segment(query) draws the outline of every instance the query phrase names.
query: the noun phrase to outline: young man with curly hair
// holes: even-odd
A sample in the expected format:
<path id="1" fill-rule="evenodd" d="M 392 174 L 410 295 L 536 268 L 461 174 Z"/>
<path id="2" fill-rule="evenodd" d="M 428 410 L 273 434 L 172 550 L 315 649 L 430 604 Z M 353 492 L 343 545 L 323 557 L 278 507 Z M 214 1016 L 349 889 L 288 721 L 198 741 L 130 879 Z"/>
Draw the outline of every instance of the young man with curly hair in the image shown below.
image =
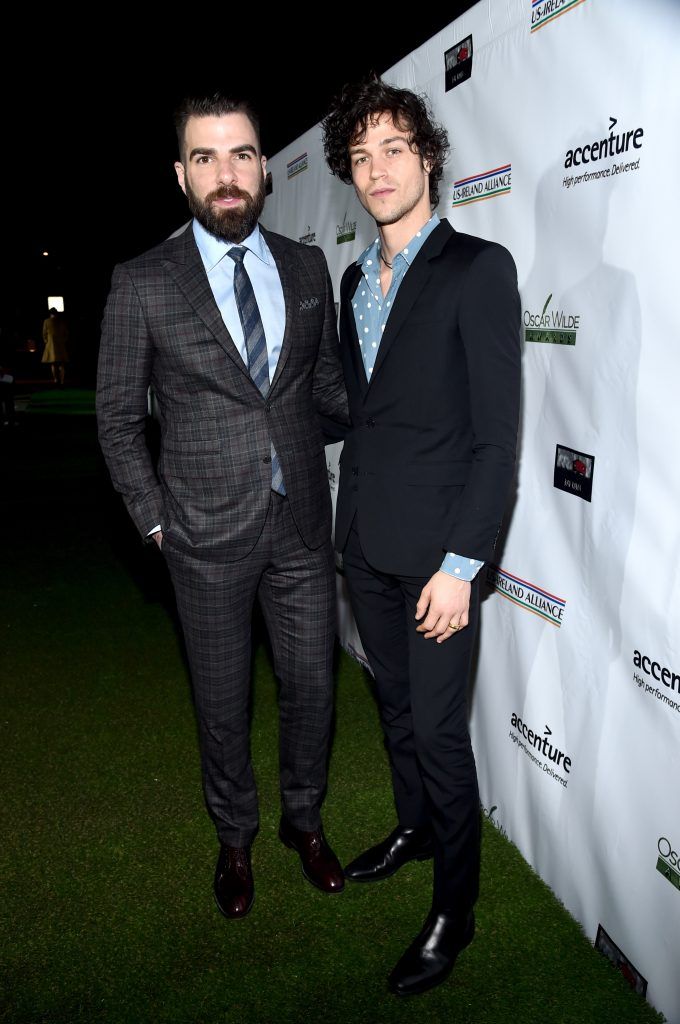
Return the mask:
<path id="1" fill-rule="evenodd" d="M 423 927 L 390 974 L 391 991 L 403 995 L 421 992 L 442 982 L 474 935 L 474 906 L 479 889 L 480 813 L 475 763 L 467 725 L 467 686 L 479 611 L 478 572 L 493 552 L 514 471 L 520 380 L 520 307 L 515 266 L 510 254 L 499 245 L 459 232 L 433 212 L 448 150 L 446 130 L 434 122 L 423 98 L 373 78 L 345 89 L 324 121 L 324 148 L 331 172 L 354 187 L 360 202 L 376 221 L 378 237 L 346 271 L 341 284 L 340 323 L 341 353 L 353 427 L 344 441 L 334 541 L 343 559 L 354 614 L 375 681 L 389 755 L 398 824 L 389 836 L 356 858 L 344 871 L 350 880 L 369 882 L 389 877 L 410 860 L 434 858 L 433 902 Z"/>

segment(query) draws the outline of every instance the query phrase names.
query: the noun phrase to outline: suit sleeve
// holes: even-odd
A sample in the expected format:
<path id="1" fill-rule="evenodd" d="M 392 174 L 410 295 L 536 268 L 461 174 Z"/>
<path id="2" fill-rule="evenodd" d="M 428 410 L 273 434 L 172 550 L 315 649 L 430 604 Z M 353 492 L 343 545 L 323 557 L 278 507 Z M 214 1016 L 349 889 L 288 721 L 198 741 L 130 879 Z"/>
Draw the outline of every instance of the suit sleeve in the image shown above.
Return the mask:
<path id="1" fill-rule="evenodd" d="M 502 520 L 514 474 L 520 398 L 520 327 L 521 313 L 515 264 L 509 253 L 502 246 L 493 245 L 482 250 L 472 262 L 463 285 L 459 325 L 466 356 L 472 429 L 472 464 L 455 523 L 444 543 L 445 551 L 463 553 L 470 558 L 487 561 L 491 558 Z"/>
<path id="2" fill-rule="evenodd" d="M 145 538 L 154 527 L 163 523 L 163 502 L 161 490 L 146 443 L 145 428 L 148 389 L 151 379 L 153 348 L 140 299 L 129 273 L 123 266 L 114 269 L 111 288 L 104 315 L 98 369 L 96 403 L 99 441 L 115 488 L 120 493 L 139 532 Z"/>
<path id="3" fill-rule="evenodd" d="M 324 279 L 324 319 L 320 344 L 313 377 L 313 390 L 314 404 L 320 419 L 323 431 L 328 443 L 342 439 L 349 428 L 350 424 L 347 395 L 340 359 L 336 316 L 332 285 L 325 258 L 320 248 L 318 251 L 321 263 L 320 269 Z"/>

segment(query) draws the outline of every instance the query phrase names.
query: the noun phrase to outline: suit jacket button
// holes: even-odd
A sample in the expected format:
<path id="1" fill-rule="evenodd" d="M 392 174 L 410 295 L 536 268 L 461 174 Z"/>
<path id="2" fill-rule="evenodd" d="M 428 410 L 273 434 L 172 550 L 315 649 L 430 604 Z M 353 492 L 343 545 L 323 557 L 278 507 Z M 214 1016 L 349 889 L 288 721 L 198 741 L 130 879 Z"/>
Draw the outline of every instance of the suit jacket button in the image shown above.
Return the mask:
<path id="1" fill-rule="evenodd" d="M 262 458 L 263 463 L 267 464 L 271 463 L 271 456 L 266 456 Z"/>
<path id="2" fill-rule="evenodd" d="M 357 466 L 353 466 L 351 470 L 353 476 L 358 476 L 359 472 L 359 470 Z"/>
<path id="3" fill-rule="evenodd" d="M 366 426 L 370 427 L 371 428 L 375 426 L 375 422 L 373 418 L 371 417 L 366 420 Z"/>
<path id="4" fill-rule="evenodd" d="M 267 403 L 265 406 L 265 411 L 267 412 L 271 412 L 272 406 L 272 404 L 271 403 Z"/>

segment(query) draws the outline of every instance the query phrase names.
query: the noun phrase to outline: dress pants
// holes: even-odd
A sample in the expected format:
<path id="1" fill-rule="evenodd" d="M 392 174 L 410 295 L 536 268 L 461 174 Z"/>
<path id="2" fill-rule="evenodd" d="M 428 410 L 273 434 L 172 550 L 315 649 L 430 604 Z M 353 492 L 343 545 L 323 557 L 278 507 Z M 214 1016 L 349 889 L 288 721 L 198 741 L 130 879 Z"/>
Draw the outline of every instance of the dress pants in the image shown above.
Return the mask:
<path id="1" fill-rule="evenodd" d="M 434 843 L 434 878 L 433 907 L 462 914 L 471 909 L 478 896 L 481 822 L 476 769 L 467 723 L 467 688 L 473 644 L 479 616 L 478 583 L 473 581 L 469 625 L 440 645 L 416 632 L 415 610 L 421 592 L 430 577 L 414 578 L 376 571 L 366 560 L 360 544 L 360 527 L 355 516 L 343 553 L 344 569 L 357 626 L 374 677 L 392 773 L 394 796 L 399 823 L 406 827 L 431 827 Z"/>
<path id="2" fill-rule="evenodd" d="M 279 756 L 282 811 L 297 829 L 312 830 L 320 826 L 320 809 L 325 788 L 333 692 L 332 663 L 335 623 L 335 572 L 330 542 L 312 551 L 301 540 L 286 498 L 272 491 L 265 525 L 255 548 L 241 560 L 221 563 L 201 561 L 163 541 L 163 550 L 173 582 L 189 660 L 199 732 L 204 793 L 220 842 L 234 846 L 249 846 L 258 830 L 257 796 L 249 745 L 249 700 L 251 665 L 251 623 L 255 599 L 259 598 L 272 645 L 275 671 L 280 683 L 279 704 Z"/>

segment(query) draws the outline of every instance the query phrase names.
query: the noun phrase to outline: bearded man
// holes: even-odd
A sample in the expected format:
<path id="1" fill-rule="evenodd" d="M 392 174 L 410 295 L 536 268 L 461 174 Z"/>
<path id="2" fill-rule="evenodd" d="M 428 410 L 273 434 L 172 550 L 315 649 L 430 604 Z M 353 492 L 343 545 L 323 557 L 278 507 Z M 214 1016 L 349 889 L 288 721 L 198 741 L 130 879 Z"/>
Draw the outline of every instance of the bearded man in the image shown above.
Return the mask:
<path id="1" fill-rule="evenodd" d="M 279 682 L 281 841 L 300 854 L 304 876 L 329 894 L 343 889 L 343 871 L 325 838 L 319 813 L 324 793 L 332 701 L 332 656 L 335 620 L 334 564 L 331 548 L 331 506 L 320 417 L 347 423 L 347 401 L 339 360 L 332 288 L 322 250 L 298 244 L 258 226 L 264 204 L 266 159 L 261 154 L 258 121 L 250 105 L 217 95 L 183 101 L 175 118 L 180 156 L 174 167 L 194 218 L 184 232 L 115 269 L 103 324 L 97 396 L 100 441 L 113 481 L 142 537 L 162 550 L 173 582 L 192 675 L 206 801 L 220 844 L 213 889 L 219 910 L 230 919 L 244 917 L 253 905 L 254 891 L 250 849 L 259 825 L 256 788 L 249 752 L 249 699 L 252 610 L 258 598 L 267 625 Z M 143 436 L 149 385 L 158 400 L 161 426 L 160 459 L 155 469 Z"/>

